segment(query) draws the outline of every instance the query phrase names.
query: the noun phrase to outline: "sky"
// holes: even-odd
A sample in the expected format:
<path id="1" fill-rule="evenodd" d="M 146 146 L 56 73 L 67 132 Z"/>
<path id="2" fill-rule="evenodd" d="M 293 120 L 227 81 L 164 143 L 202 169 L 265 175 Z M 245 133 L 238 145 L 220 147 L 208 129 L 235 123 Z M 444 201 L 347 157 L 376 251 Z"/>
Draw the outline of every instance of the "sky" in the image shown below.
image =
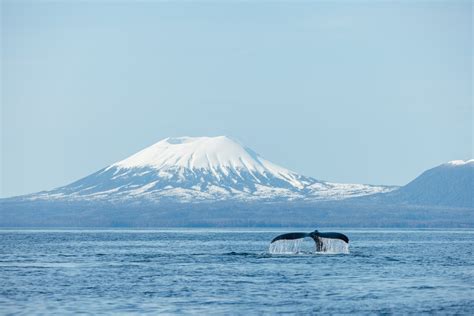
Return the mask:
<path id="1" fill-rule="evenodd" d="M 270 161 L 307 176 L 334 182 L 404 185 L 425 170 L 447 161 L 473 158 L 473 70 L 472 3 L 468 1 L 353 1 L 315 2 L 225 1 L 221 2 L 149 1 L 2 1 L 1 8 L 1 198 L 62 186 L 103 168 L 169 136 L 230 136 L 251 148 Z"/>

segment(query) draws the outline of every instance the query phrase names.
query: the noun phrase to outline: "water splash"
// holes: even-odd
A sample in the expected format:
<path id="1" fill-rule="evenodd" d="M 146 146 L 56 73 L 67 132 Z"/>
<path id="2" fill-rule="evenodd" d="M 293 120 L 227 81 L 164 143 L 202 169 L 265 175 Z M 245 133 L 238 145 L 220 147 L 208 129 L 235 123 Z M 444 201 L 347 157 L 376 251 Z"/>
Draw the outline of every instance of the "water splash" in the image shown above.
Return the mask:
<path id="1" fill-rule="evenodd" d="M 308 249 L 307 243 L 303 243 L 304 239 L 288 240 L 279 240 L 270 244 L 269 249 L 269 254 L 306 254 L 310 253 L 327 254 L 349 254 L 349 245 L 343 241 L 337 239 L 333 239 L 321 238 L 322 244 L 322 251 L 316 252 L 316 247 L 313 241 L 311 249 Z"/>
<path id="2" fill-rule="evenodd" d="M 337 239 L 324 238 L 320 238 L 323 244 L 321 253 L 334 254 L 349 254 L 349 244 L 341 240 Z"/>
<path id="3" fill-rule="evenodd" d="M 297 254 L 302 252 L 302 251 L 301 247 L 303 239 L 298 239 L 294 240 L 279 240 L 274 242 L 270 244 L 269 249 L 269 253 L 274 254 Z"/>

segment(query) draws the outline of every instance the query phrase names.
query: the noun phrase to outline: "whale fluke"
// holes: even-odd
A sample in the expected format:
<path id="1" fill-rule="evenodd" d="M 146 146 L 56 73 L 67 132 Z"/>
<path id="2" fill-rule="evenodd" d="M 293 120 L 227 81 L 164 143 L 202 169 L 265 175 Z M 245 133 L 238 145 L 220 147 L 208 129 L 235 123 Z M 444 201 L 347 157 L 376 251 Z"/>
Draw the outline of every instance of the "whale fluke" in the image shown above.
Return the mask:
<path id="1" fill-rule="evenodd" d="M 341 233 L 333 232 L 320 232 L 317 230 L 310 233 L 297 232 L 283 234 L 274 238 L 271 242 L 272 243 L 279 240 L 293 240 L 302 238 L 311 237 L 315 242 L 317 251 L 323 251 L 323 243 L 320 238 L 337 239 L 344 241 L 345 243 L 349 243 L 349 238 L 345 235 Z"/>
<path id="2" fill-rule="evenodd" d="M 288 233 L 280 235 L 274 238 L 271 242 L 272 243 L 279 240 L 291 240 L 303 238 L 307 237 L 311 237 L 309 233 L 296 232 L 294 233 Z"/>
<path id="3" fill-rule="evenodd" d="M 345 235 L 341 233 L 333 232 L 324 232 L 326 233 L 320 232 L 317 236 L 322 238 L 337 239 L 341 240 L 347 243 L 349 243 L 349 238 Z"/>

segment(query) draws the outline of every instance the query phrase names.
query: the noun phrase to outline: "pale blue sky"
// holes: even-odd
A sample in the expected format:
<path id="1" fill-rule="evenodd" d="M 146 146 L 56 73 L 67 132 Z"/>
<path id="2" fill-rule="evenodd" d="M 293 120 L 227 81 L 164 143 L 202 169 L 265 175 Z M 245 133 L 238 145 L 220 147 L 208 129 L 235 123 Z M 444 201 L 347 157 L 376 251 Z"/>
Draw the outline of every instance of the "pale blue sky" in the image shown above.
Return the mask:
<path id="1" fill-rule="evenodd" d="M 2 197 L 49 189 L 72 182 L 168 136 L 228 135 L 242 142 L 271 161 L 308 176 L 338 182 L 385 184 L 405 184 L 424 170 L 449 160 L 473 158 L 472 51 L 472 5 L 471 1 L 405 2 L 244 2 L 208 3 L 113 1 L 74 1 L 52 2 L 1 1 L 1 33 Z"/>

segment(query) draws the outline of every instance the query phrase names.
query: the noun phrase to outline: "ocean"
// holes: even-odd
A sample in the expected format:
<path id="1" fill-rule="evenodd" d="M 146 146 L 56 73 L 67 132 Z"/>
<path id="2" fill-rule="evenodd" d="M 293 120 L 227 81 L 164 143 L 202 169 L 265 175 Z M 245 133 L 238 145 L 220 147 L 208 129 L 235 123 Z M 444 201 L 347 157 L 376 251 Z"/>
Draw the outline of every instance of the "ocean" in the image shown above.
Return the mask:
<path id="1" fill-rule="evenodd" d="M 336 231 L 346 234 L 350 239 L 349 249 L 335 248 L 330 253 L 314 253 L 314 241 L 308 239 L 276 250 L 269 247 L 272 238 L 282 233 L 294 231 L 311 231 L 312 229 L 293 229 L 247 228 L 243 229 L 46 229 L 0 229 L 0 314 L 70 314 L 77 313 L 100 314 L 282 314 L 414 314 L 425 313 L 474 315 L 474 230 L 352 229 L 318 229 L 322 231 Z"/>

